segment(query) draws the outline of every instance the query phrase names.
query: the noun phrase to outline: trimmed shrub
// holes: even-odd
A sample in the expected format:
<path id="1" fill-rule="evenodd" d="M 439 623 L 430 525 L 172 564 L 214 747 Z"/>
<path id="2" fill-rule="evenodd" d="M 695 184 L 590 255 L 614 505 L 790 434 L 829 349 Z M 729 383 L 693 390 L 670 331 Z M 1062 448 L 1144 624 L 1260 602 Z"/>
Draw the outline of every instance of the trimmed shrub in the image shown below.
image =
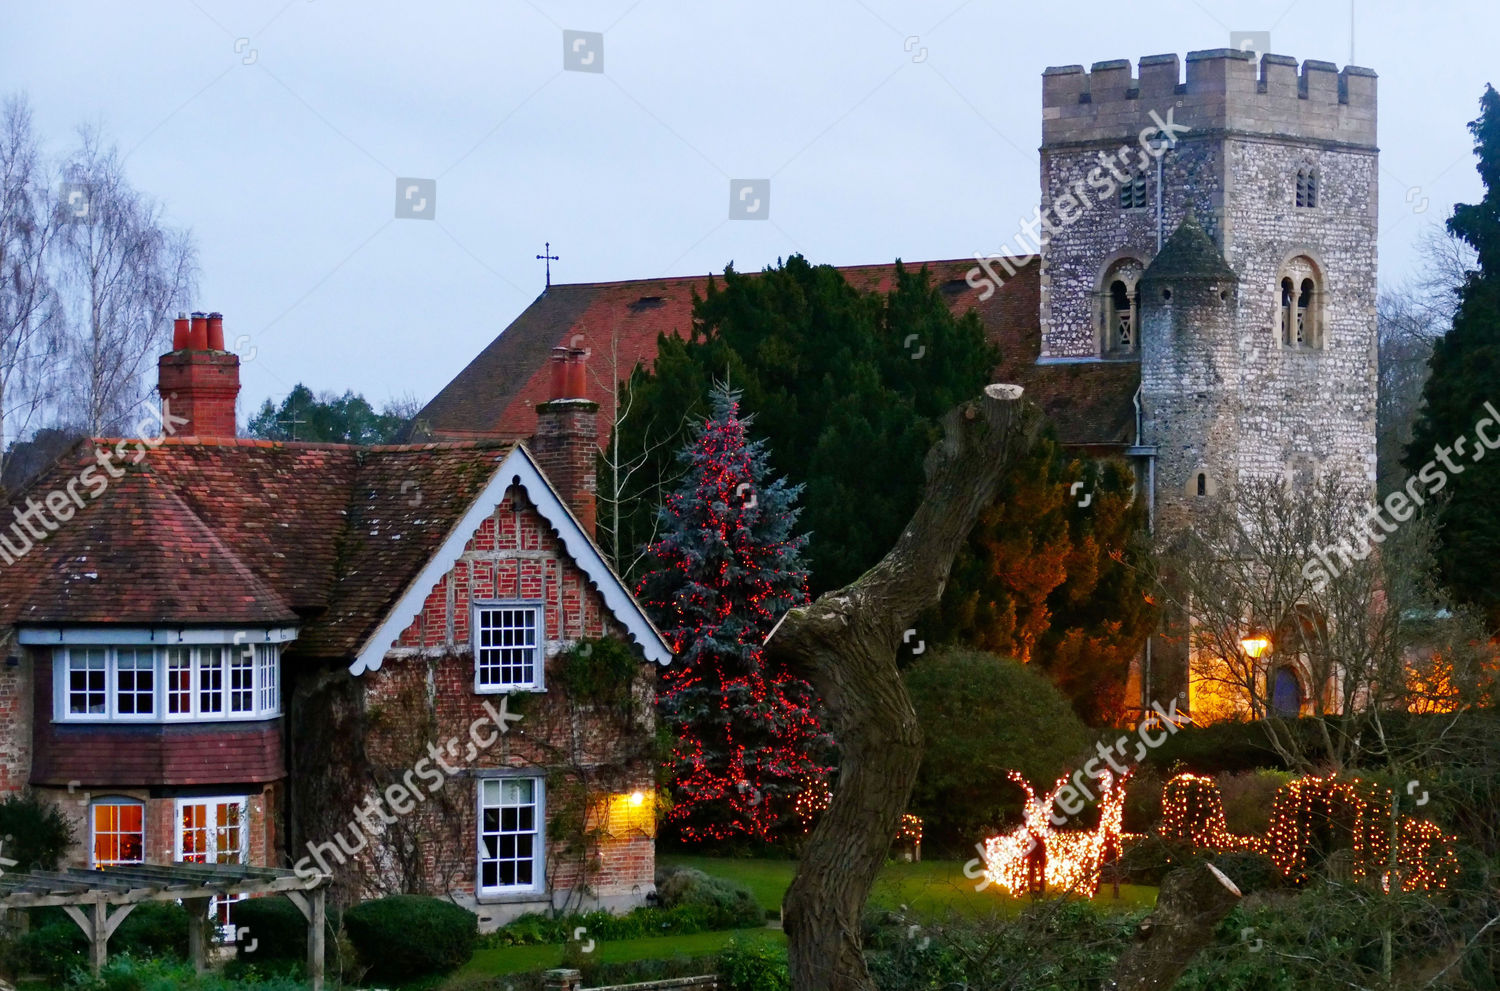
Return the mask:
<path id="1" fill-rule="evenodd" d="M 718 974 L 728 991 L 788 991 L 790 983 L 786 949 L 765 939 L 735 937 L 725 948 L 719 956 Z"/>
<path id="2" fill-rule="evenodd" d="M 1046 790 L 1065 768 L 1078 763 L 1093 739 L 1063 695 L 1042 672 L 986 652 L 947 647 L 919 660 L 905 672 L 905 681 L 927 742 L 910 809 L 924 818 L 928 849 L 969 852 L 977 838 L 988 835 L 1021 808 L 1022 794 L 1007 778 L 1011 769 Z"/>
<path id="3" fill-rule="evenodd" d="M 1228 830 L 1233 834 L 1260 836 L 1268 830 L 1273 803 L 1279 789 L 1294 779 L 1294 775 L 1288 772 L 1261 769 L 1241 774 L 1220 774 L 1217 780 Z"/>
<path id="4" fill-rule="evenodd" d="M 761 926 L 765 919 L 765 913 L 750 890 L 727 879 L 711 876 L 695 869 L 679 869 L 661 872 L 657 878 L 657 894 L 662 906 L 671 910 L 697 906 L 709 912 L 709 928 L 724 929 Z"/>
<path id="5" fill-rule="evenodd" d="M 248 932 L 236 944 L 237 958 L 246 962 L 291 961 L 306 962 L 308 923 L 299 908 L 284 897 L 274 896 L 247 899 L 234 904 L 234 923 Z M 338 951 L 338 913 L 330 906 L 327 913 L 325 933 L 325 962 L 330 968 L 334 966 Z"/>
<path id="6" fill-rule="evenodd" d="M 17 862 L 12 871 L 54 870 L 72 845 L 74 836 L 72 827 L 57 805 L 28 792 L 9 795 L 0 801 L 0 836 L 5 836 L 4 857 Z"/>
<path id="7" fill-rule="evenodd" d="M 362 962 L 369 966 L 371 979 L 399 982 L 452 971 L 466 962 L 472 956 L 478 937 L 476 915 L 444 899 L 414 895 L 395 895 L 358 904 L 348 910 L 343 917 L 346 930 Z"/>

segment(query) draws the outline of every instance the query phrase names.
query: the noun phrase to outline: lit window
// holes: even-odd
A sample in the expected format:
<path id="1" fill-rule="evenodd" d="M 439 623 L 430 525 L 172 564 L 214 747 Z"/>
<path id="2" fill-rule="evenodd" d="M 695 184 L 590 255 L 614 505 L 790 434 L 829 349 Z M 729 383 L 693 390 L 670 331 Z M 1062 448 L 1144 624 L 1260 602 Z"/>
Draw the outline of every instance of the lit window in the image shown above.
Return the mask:
<path id="1" fill-rule="evenodd" d="M 107 651 L 103 648 L 84 649 L 72 649 L 68 651 L 68 710 L 69 714 L 107 715 Z"/>
<path id="2" fill-rule="evenodd" d="M 155 714 L 155 679 L 156 655 L 153 649 L 121 649 L 117 652 L 115 673 L 116 697 L 116 714 L 123 717 L 136 716 L 151 716 Z"/>
<path id="3" fill-rule="evenodd" d="M 95 802 L 92 807 L 92 867 L 103 867 L 143 863 L 145 831 L 144 826 L 144 805 L 138 801 L 105 799 Z"/>
<path id="4" fill-rule="evenodd" d="M 540 687 L 540 607 L 523 605 L 482 606 L 476 609 L 476 691 L 492 691 Z"/>
<path id="5" fill-rule="evenodd" d="M 540 780 L 527 778 L 488 778 L 479 782 L 479 890 L 489 892 L 520 889 L 535 889 L 542 877 L 542 847 L 540 829 L 540 803 L 542 784 Z"/>
<path id="6" fill-rule="evenodd" d="M 177 804 L 177 859 L 184 862 L 210 864 L 248 864 L 248 801 L 242 798 L 199 800 L 179 800 Z M 221 927 L 230 927 L 229 905 L 245 896 L 216 896 L 211 899 L 210 913 Z"/>

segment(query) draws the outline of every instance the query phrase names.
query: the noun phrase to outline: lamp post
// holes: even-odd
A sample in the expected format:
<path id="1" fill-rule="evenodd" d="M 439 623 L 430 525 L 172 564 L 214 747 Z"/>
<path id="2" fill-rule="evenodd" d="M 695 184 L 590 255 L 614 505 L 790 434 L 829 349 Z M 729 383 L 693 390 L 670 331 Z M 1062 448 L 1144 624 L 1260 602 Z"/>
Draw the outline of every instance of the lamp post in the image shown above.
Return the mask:
<path id="1" fill-rule="evenodd" d="M 1240 641 L 1241 646 L 1244 651 L 1251 659 L 1258 660 L 1271 648 L 1271 640 L 1263 634 L 1251 634 Z"/>

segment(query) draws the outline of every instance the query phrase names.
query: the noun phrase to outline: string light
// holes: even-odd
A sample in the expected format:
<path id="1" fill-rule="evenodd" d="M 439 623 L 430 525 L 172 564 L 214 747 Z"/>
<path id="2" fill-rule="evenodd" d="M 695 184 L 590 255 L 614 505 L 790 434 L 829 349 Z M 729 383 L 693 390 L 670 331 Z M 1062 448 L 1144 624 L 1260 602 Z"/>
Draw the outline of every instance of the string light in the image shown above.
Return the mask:
<path id="1" fill-rule="evenodd" d="M 1352 846 L 1351 873 L 1355 879 L 1378 878 L 1383 890 L 1390 891 L 1394 880 L 1403 892 L 1445 890 L 1460 872 L 1454 840 L 1433 822 L 1411 816 L 1400 816 L 1394 868 L 1389 854 L 1393 796 L 1389 788 L 1357 778 L 1307 777 L 1291 781 L 1277 790 L 1267 831 L 1262 837 L 1234 834 L 1227 828 L 1221 791 L 1215 779 L 1187 773 L 1175 776 L 1164 785 L 1160 836 L 1203 850 L 1222 852 L 1245 850 L 1266 854 L 1286 877 L 1299 884 L 1309 878 L 1312 855 L 1323 838 L 1347 837 Z M 1100 823 L 1094 830 L 1058 830 L 1053 825 L 1050 811 L 1069 778 L 1059 778 L 1051 792 L 1041 799 L 1016 771 L 1008 775 L 1026 793 L 1022 825 L 1008 833 L 984 840 L 984 874 L 997 888 L 1017 894 L 1049 889 L 1071 891 L 1092 896 L 1097 892 L 1102 865 L 1126 843 L 1142 837 L 1121 832 L 1126 774 L 1117 781 L 1107 771 L 1101 776 Z"/>

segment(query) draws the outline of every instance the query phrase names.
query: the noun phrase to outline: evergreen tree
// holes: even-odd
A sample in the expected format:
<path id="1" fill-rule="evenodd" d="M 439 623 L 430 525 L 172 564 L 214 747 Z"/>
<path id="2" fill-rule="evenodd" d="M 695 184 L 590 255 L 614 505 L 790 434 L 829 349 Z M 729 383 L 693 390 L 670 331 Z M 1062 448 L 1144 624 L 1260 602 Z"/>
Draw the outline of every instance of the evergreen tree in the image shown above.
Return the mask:
<path id="1" fill-rule="evenodd" d="M 795 504 L 801 488 L 771 476 L 764 442 L 746 439 L 750 418 L 738 415 L 738 394 L 716 387 L 710 397 L 712 414 L 678 456 L 686 474 L 660 511 L 659 539 L 649 550 L 650 571 L 639 583 L 637 593 L 676 656 L 663 675 L 657 704 L 674 741 L 669 764 L 675 802 L 668 816 L 687 840 L 722 839 L 735 833 L 767 839 L 799 791 L 828 772 L 818 759 L 830 742 L 817 721 L 810 685 L 767 662 L 762 643 L 786 610 L 808 602 L 808 574 L 800 561 L 808 536 L 793 533 L 800 511 Z"/>
<path id="2" fill-rule="evenodd" d="M 282 441 L 302 441 L 364 445 L 393 443 L 404 431 L 416 407 L 414 400 L 399 400 L 388 404 L 378 413 L 364 397 L 348 390 L 341 396 L 328 392 L 317 394 L 299 382 L 277 407 L 268 398 L 246 428 L 251 437 Z"/>
<path id="3" fill-rule="evenodd" d="M 1405 466 L 1414 475 L 1435 459 L 1448 478 L 1447 501 L 1436 505 L 1440 527 L 1436 557 L 1440 576 L 1458 601 L 1472 604 L 1486 612 L 1491 630 L 1500 630 L 1500 571 L 1494 564 L 1500 557 L 1500 517 L 1494 510 L 1500 498 L 1500 455 L 1483 456 L 1475 425 L 1490 414 L 1485 403 L 1500 405 L 1500 94 L 1489 86 L 1481 99 L 1481 115 L 1470 124 L 1485 194 L 1479 203 L 1456 205 L 1447 230 L 1477 251 L 1478 265 L 1461 288 L 1452 328 L 1434 347 L 1430 377 L 1424 389 L 1422 413 L 1406 455 Z"/>

